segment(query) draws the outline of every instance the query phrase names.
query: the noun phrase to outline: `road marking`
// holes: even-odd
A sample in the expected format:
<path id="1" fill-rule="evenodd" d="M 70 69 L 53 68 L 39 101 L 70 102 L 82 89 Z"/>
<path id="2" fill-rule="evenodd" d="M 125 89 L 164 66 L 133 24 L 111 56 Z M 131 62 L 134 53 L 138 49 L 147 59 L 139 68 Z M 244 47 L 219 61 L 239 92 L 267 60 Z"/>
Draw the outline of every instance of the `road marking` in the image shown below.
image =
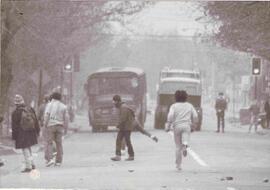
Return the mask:
<path id="1" fill-rule="evenodd" d="M 231 187 L 227 187 L 227 190 L 237 190 L 235 188 Z"/>
<path id="2" fill-rule="evenodd" d="M 208 167 L 209 165 L 204 161 L 200 158 L 200 156 L 189 147 L 188 149 L 187 147 L 187 151 L 198 164 L 204 167 Z M 171 131 L 169 132 L 168 132 L 171 136 L 172 138 L 174 135 L 172 131 Z"/>

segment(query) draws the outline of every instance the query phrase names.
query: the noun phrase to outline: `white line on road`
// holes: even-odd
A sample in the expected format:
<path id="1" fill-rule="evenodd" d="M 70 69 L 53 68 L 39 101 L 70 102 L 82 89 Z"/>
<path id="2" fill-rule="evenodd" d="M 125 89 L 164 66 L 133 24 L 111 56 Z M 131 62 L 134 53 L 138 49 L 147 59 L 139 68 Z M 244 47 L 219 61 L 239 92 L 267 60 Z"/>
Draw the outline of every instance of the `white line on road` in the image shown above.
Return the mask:
<path id="1" fill-rule="evenodd" d="M 197 163 L 202 166 L 207 167 L 209 166 L 206 162 L 201 159 L 197 153 L 195 153 L 190 147 L 188 148 L 187 149 L 188 152 Z M 172 131 L 171 131 L 169 132 L 168 133 L 173 137 L 174 136 Z"/>
<path id="2" fill-rule="evenodd" d="M 237 190 L 235 188 L 231 187 L 227 187 L 227 190 Z"/>

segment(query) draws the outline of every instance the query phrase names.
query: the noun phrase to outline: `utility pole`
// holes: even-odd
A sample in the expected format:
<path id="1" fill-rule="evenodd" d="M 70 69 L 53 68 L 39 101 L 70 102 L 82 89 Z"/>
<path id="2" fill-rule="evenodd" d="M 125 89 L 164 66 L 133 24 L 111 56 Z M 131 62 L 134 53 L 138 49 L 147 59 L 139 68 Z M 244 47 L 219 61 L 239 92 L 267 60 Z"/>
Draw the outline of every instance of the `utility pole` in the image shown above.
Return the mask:
<path id="1" fill-rule="evenodd" d="M 69 99 L 70 106 L 72 104 L 73 94 L 73 72 L 74 71 L 70 72 L 70 101 Z"/>
<path id="2" fill-rule="evenodd" d="M 216 94 L 216 87 L 215 82 L 216 74 L 215 76 L 216 72 L 215 74 L 216 68 L 214 67 L 216 67 L 215 63 L 212 59 L 211 68 L 211 73 L 212 85 L 214 96 L 215 98 Z"/>
<path id="3" fill-rule="evenodd" d="M 257 78 L 259 77 L 255 76 L 255 80 L 254 89 L 254 97 L 256 101 L 257 99 Z"/>
<path id="4" fill-rule="evenodd" d="M 43 77 L 43 72 L 41 68 L 39 74 L 39 79 L 38 94 L 38 106 L 41 104 L 42 100 L 42 91 Z"/>

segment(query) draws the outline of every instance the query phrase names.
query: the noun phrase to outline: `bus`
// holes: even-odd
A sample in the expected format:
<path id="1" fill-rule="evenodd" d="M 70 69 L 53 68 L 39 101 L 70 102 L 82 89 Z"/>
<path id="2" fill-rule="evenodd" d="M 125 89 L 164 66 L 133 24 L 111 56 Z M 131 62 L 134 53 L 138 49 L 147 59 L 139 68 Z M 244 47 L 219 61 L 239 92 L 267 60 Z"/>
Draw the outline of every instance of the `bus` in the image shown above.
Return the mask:
<path id="1" fill-rule="evenodd" d="M 108 126 L 116 126 L 118 123 L 118 116 L 117 109 L 115 109 L 112 100 L 113 96 L 117 94 L 121 96 L 123 102 L 124 102 L 135 111 L 135 114 L 143 127 L 146 117 L 146 78 L 145 72 L 139 68 L 129 67 L 108 67 L 100 69 L 89 76 L 85 87 L 87 92 L 89 109 L 88 108 L 89 123 L 92 127 L 92 131 L 95 132 L 101 130 L 107 130 Z"/>
<path id="2" fill-rule="evenodd" d="M 157 91 L 157 104 L 155 112 L 154 128 L 159 129 L 164 129 L 166 121 L 167 121 L 167 115 L 169 111 L 170 106 L 175 102 L 174 95 L 175 91 L 178 90 L 185 90 L 188 94 L 188 99 L 187 101 L 191 103 L 194 107 L 196 110 L 198 114 L 198 122 L 196 126 L 194 127 L 197 131 L 201 130 L 202 120 L 202 111 L 201 104 L 202 90 L 202 86 L 200 78 L 195 77 L 180 76 L 178 75 L 174 77 L 170 76 L 171 77 L 164 77 L 164 76 L 160 79 Z M 190 71 L 191 74 L 194 71 Z"/>

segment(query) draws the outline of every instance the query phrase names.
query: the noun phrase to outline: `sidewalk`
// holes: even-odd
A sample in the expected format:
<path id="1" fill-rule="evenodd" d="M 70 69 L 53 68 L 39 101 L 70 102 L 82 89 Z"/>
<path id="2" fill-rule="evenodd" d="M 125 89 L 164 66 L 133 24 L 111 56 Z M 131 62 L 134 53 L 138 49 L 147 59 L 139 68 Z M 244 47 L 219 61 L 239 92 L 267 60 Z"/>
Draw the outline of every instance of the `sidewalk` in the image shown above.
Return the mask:
<path id="1" fill-rule="evenodd" d="M 0 156 L 16 154 L 21 152 L 20 150 L 16 150 L 14 147 L 14 142 L 11 137 L 11 134 L 6 135 L 0 136 Z M 76 123 L 80 123 L 80 121 L 82 118 L 82 116 L 80 115 L 76 115 L 75 120 L 73 123 L 70 123 L 70 127 L 69 125 L 67 136 L 66 134 L 65 138 L 69 138 L 72 134 L 78 131 L 81 127 Z M 34 146 L 34 152 L 38 152 L 43 150 L 43 144 L 42 139 L 40 136 L 38 139 L 38 145 Z"/>
<path id="2" fill-rule="evenodd" d="M 241 125 L 240 121 L 239 120 L 239 113 L 235 112 L 235 114 L 231 111 L 233 110 L 227 110 L 225 113 L 225 131 L 237 132 L 246 133 L 248 134 L 249 127 L 249 123 L 248 125 Z M 216 126 L 216 112 L 214 106 L 215 105 L 205 104 L 203 106 L 203 126 L 202 130 L 211 130 L 215 131 L 216 129 L 216 127 L 212 128 L 214 129 L 209 129 L 209 127 L 204 125 L 206 124 L 205 123 L 209 124 L 210 121 L 211 125 L 210 123 L 211 126 Z M 270 129 L 265 129 L 260 126 L 259 125 L 257 132 L 258 133 L 254 133 L 254 128 L 253 128 L 251 133 L 249 134 L 266 135 L 270 136 Z M 205 121 L 208 120 L 207 122 Z"/>

